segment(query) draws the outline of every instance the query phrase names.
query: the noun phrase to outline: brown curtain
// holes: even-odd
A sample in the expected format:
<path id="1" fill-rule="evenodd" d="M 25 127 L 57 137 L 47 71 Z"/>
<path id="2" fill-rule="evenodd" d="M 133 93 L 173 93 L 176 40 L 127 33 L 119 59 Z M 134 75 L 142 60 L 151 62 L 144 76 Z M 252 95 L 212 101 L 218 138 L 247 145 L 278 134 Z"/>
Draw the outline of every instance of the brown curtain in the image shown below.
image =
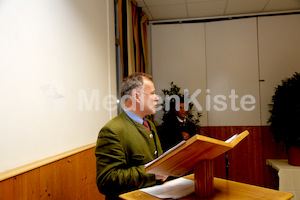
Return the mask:
<path id="1" fill-rule="evenodd" d="M 149 62 L 148 39 L 147 35 L 148 33 L 148 24 L 149 18 L 146 13 L 145 14 L 142 10 L 141 19 L 141 36 L 142 46 L 144 62 L 144 72 L 149 73 Z"/>
<path id="2" fill-rule="evenodd" d="M 122 71 L 123 77 L 127 77 L 129 75 L 128 72 L 128 58 L 127 33 L 127 0 L 118 0 L 118 11 L 119 29 L 119 38 L 121 59 Z"/>
<path id="3" fill-rule="evenodd" d="M 121 57 L 122 69 L 123 78 L 135 72 L 142 72 L 149 73 L 148 43 L 147 33 L 148 23 L 149 18 L 145 12 L 139 7 L 138 7 L 136 2 L 131 0 L 118 0 L 119 24 L 119 30 Z"/>
<path id="4" fill-rule="evenodd" d="M 132 20 L 133 36 L 133 40 L 134 52 L 133 52 L 135 59 L 135 70 L 138 72 L 144 72 L 149 73 L 149 69 L 148 48 L 147 33 L 148 21 L 149 19 L 146 13 L 139 7 L 137 7 L 137 4 L 134 0 L 132 3 Z"/>

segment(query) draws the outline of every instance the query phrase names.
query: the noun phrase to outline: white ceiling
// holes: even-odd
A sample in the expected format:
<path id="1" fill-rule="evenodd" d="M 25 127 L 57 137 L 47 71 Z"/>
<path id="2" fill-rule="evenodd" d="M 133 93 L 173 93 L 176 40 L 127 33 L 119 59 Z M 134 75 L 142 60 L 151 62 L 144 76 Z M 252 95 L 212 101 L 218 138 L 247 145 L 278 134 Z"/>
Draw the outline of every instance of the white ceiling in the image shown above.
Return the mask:
<path id="1" fill-rule="evenodd" d="M 200 18 L 217 17 L 221 17 L 235 15 L 240 15 L 260 13 L 277 12 L 298 10 L 299 12 L 300 6 L 300 0 L 135 0 L 140 8 L 141 6 L 144 11 L 148 14 L 150 21 L 166 20 L 175 19 Z"/>

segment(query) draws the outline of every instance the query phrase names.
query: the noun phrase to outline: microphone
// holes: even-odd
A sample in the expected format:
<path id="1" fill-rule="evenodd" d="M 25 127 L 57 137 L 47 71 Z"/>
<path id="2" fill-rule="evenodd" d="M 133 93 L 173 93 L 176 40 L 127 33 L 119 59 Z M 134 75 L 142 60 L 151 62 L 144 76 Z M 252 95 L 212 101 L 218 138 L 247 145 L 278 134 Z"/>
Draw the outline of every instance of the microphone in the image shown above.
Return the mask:
<path id="1" fill-rule="evenodd" d="M 193 122 L 188 118 L 186 117 L 188 116 L 184 116 L 185 122 L 189 122 L 194 124 L 196 128 L 205 133 L 205 135 L 211 138 L 214 138 L 202 128 L 200 128 L 202 127 L 196 124 L 193 123 L 195 122 Z"/>
<path id="2" fill-rule="evenodd" d="M 183 124 L 185 127 L 185 124 L 187 121 L 188 120 L 186 114 L 184 117 Z"/>

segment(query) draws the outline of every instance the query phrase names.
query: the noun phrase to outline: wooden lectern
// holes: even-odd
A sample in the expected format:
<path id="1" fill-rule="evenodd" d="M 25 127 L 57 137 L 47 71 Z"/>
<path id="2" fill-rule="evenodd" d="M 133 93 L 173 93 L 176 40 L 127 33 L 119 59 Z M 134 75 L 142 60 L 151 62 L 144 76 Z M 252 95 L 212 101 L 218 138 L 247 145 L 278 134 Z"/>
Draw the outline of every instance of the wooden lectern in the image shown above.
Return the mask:
<path id="1" fill-rule="evenodd" d="M 176 176 L 181 176 L 193 170 L 194 170 L 195 190 L 195 194 L 200 197 L 206 198 L 214 196 L 214 190 L 213 159 L 222 154 L 233 148 L 250 133 L 247 130 L 237 135 L 236 135 L 226 142 L 200 135 L 196 135 L 191 138 L 185 142 L 162 155 L 150 163 L 145 166 L 146 172 Z"/>
<path id="2" fill-rule="evenodd" d="M 194 194 L 189 195 L 179 199 L 182 200 L 197 200 L 201 199 L 212 200 L 270 200 L 290 200 L 294 196 L 293 194 L 280 191 L 261 187 L 237 182 L 218 178 L 214 178 L 215 195 L 213 197 L 205 198 L 200 198 Z M 122 194 L 118 197 L 125 200 L 161 200 L 161 199 L 139 190 L 135 190 L 127 193 Z M 193 174 L 182 177 L 187 179 L 194 180 L 194 175 Z"/>

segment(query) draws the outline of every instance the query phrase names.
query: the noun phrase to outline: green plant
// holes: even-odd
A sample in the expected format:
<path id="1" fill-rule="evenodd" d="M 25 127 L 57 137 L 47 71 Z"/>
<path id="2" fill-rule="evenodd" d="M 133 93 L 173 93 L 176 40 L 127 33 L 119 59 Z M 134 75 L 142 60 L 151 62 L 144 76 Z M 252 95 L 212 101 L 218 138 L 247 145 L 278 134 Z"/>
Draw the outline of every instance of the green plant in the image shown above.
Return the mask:
<path id="1" fill-rule="evenodd" d="M 275 93 L 272 98 L 271 110 L 270 111 L 271 115 L 269 119 L 271 131 L 274 137 L 274 140 L 277 142 L 283 141 L 286 147 L 288 148 L 291 146 L 300 146 L 300 74 L 296 72 L 292 77 L 282 80 L 282 84 L 275 88 Z"/>
<path id="2" fill-rule="evenodd" d="M 197 112 L 195 114 L 194 105 L 191 101 L 191 103 L 189 103 L 189 107 L 188 112 L 187 119 L 192 122 L 196 125 L 198 125 L 200 122 L 201 113 L 199 112 Z M 169 96 L 176 95 L 180 98 L 184 98 L 184 94 L 180 92 L 180 90 L 181 88 L 176 85 L 172 82 L 170 84 L 171 87 L 168 89 L 162 89 L 162 91 L 166 98 L 167 94 Z M 164 101 L 162 105 L 164 113 L 163 117 L 163 121 L 171 115 L 172 115 L 176 114 L 173 111 L 172 105 L 176 104 L 175 103 L 175 99 L 172 98 L 170 102 L 171 104 L 171 108 L 170 110 L 166 110 L 166 102 Z"/>

